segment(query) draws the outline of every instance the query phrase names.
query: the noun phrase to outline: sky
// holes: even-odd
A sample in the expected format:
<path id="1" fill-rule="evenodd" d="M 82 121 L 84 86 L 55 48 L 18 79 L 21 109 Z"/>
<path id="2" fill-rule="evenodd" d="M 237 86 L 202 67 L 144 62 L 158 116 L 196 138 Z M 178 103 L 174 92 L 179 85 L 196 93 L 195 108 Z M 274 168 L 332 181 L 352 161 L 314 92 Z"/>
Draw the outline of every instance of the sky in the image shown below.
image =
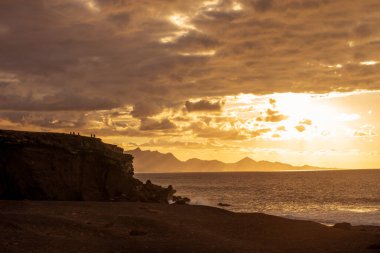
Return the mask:
<path id="1" fill-rule="evenodd" d="M 79 132 L 83 135 L 95 134 L 106 142 L 114 143 L 128 150 L 136 148 L 171 152 L 183 161 L 190 158 L 215 159 L 232 163 L 247 156 L 256 160 L 278 161 L 296 165 L 349 168 L 380 168 L 380 2 L 376 0 L 212 0 L 206 1 L 162 0 L 0 0 L 0 129 L 63 132 Z"/>

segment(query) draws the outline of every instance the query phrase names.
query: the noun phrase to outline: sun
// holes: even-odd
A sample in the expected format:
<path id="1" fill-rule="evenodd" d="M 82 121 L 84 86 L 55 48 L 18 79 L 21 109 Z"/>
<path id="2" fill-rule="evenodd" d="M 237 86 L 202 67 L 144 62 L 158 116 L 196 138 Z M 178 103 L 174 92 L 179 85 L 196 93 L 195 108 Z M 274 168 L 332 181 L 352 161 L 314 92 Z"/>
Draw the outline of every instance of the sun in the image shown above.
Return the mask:
<path id="1" fill-rule="evenodd" d="M 241 123 L 240 128 L 249 131 L 261 131 L 265 132 L 259 136 L 262 138 L 270 138 L 279 140 L 284 139 L 309 139 L 321 137 L 328 135 L 332 136 L 337 133 L 342 132 L 345 126 L 345 121 L 349 121 L 358 119 L 359 115 L 343 113 L 340 108 L 333 104 L 330 99 L 333 95 L 326 94 L 321 95 L 302 93 L 280 93 L 260 96 L 249 94 L 240 94 L 237 96 L 230 96 L 226 97 L 226 105 L 224 109 L 225 116 L 233 118 Z"/>
<path id="2" fill-rule="evenodd" d="M 333 105 L 327 102 L 328 100 L 313 94 L 304 94 L 287 93 L 283 94 L 277 94 L 273 96 L 276 100 L 276 104 L 279 109 L 285 113 L 289 115 L 289 120 L 298 120 L 309 119 L 314 123 L 320 125 L 330 125 L 336 121 L 339 116 L 338 109 Z"/>

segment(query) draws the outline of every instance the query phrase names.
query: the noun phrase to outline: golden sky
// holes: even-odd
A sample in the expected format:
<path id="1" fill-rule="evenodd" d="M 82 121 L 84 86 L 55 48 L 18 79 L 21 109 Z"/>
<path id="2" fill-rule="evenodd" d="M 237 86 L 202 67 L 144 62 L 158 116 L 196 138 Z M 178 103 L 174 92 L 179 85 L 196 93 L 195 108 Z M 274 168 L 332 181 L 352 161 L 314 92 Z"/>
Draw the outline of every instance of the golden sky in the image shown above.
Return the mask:
<path id="1" fill-rule="evenodd" d="M 179 159 L 185 160 L 193 157 L 233 162 L 247 156 L 257 160 L 279 161 L 296 165 L 354 168 L 380 168 L 379 110 L 380 106 L 380 2 L 376 0 L 349 1 L 345 0 L 213 0 L 206 1 L 160 0 L 133 1 L 118 0 L 1 0 L 0 6 L 0 129 L 70 132 L 75 131 L 87 135 L 94 133 L 105 141 L 117 144 L 126 149 L 140 148 L 174 153 Z"/>

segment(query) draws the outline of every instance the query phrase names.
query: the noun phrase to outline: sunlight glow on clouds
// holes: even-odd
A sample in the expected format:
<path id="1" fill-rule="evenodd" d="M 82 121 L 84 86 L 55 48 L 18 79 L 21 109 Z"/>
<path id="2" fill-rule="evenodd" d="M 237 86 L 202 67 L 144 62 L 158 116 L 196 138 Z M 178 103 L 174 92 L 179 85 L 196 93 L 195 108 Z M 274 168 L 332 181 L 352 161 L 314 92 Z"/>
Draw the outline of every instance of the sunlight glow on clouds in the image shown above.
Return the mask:
<path id="1" fill-rule="evenodd" d="M 193 25 L 189 23 L 189 17 L 185 15 L 181 14 L 175 14 L 169 17 L 170 22 L 171 22 L 177 26 L 182 29 L 187 29 L 189 30 L 196 29 Z"/>
<path id="2" fill-rule="evenodd" d="M 360 65 L 370 66 L 375 65 L 379 63 L 378 61 L 362 61 L 364 62 L 360 62 Z"/>
<path id="3" fill-rule="evenodd" d="M 94 0 L 81 0 L 86 6 L 88 9 L 94 12 L 99 12 L 100 10 L 99 6 L 97 4 Z"/>
<path id="4" fill-rule="evenodd" d="M 194 157 L 235 161 L 245 156 L 295 164 L 334 165 L 342 160 L 340 166 L 357 167 L 380 167 L 379 143 L 380 111 L 380 85 L 379 42 L 380 4 L 378 0 L 349 1 L 344 0 L 328 1 L 293 0 L 281 1 L 259 0 L 196 0 L 192 1 L 150 0 L 138 1 L 106 0 L 2 0 L 0 6 L 0 128 L 45 131 L 80 132 L 84 134 L 94 133 L 113 143 L 133 143 L 139 146 L 178 154 L 182 159 Z M 29 21 L 20 23 L 20 17 Z"/>
<path id="5" fill-rule="evenodd" d="M 210 50 L 208 51 L 203 51 L 195 52 L 191 52 L 187 53 L 189 52 L 183 53 L 185 52 L 179 53 L 179 54 L 183 56 L 211 56 L 215 55 L 216 51 L 214 50 Z"/>

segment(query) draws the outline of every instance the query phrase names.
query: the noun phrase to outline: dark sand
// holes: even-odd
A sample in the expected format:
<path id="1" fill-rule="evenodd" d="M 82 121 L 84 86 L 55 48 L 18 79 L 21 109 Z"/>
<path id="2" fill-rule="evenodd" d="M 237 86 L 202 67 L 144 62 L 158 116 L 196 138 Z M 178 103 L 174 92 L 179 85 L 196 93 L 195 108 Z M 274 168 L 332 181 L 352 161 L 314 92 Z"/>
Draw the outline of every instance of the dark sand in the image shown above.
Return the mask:
<path id="1" fill-rule="evenodd" d="M 0 253 L 15 252 L 111 252 L 251 252 L 289 252 L 294 253 L 335 252 L 349 253 L 372 252 L 380 252 L 380 230 L 374 226 L 366 231 L 366 227 L 356 227 L 349 231 L 328 227 L 312 222 L 291 220 L 263 214 L 238 214 L 215 208 L 203 206 L 173 205 L 142 203 L 86 202 L 46 202 L 24 201 L 0 201 Z"/>

